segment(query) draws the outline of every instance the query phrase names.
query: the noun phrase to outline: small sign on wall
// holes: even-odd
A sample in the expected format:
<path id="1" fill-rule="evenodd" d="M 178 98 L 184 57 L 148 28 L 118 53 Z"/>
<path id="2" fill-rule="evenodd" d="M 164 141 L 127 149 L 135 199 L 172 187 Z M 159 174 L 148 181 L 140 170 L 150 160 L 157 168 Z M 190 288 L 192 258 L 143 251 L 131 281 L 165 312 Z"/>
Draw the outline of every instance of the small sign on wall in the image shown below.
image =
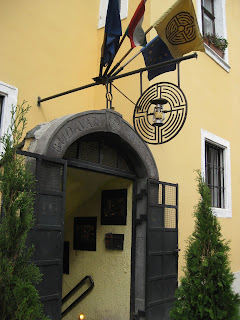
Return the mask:
<path id="1" fill-rule="evenodd" d="M 105 245 L 106 249 L 117 250 L 123 250 L 124 238 L 124 234 L 116 234 L 108 233 L 106 234 L 105 235 Z"/>

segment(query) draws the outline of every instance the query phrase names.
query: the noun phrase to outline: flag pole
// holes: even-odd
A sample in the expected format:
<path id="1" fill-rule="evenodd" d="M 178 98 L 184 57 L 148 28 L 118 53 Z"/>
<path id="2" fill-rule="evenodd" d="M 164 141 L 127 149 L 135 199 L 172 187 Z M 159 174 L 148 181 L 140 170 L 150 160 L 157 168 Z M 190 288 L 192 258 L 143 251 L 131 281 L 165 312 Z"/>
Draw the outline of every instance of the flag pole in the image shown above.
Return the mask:
<path id="1" fill-rule="evenodd" d="M 113 72 L 117 69 L 125 58 L 130 54 L 133 49 L 134 48 L 130 48 L 127 52 L 119 61 L 113 68 L 109 73 L 108 76 L 111 76 Z"/>
<path id="2" fill-rule="evenodd" d="M 122 66 L 113 74 L 111 75 L 114 76 L 115 76 L 120 72 L 133 60 L 141 53 L 141 50 L 138 52 L 130 59 Z"/>
<path id="3" fill-rule="evenodd" d="M 114 71 L 118 68 L 124 59 L 130 54 L 133 49 L 134 48 L 130 48 L 127 52 L 119 61 L 113 68 L 109 73 L 108 76 L 112 75 Z M 145 35 L 146 35 L 152 30 L 153 26 L 151 26 L 146 30 Z M 117 71 L 118 74 L 121 70 L 122 72 L 122 68 L 119 69 L 121 69 L 119 72 Z M 140 51 L 137 55 L 141 52 L 142 51 Z"/>

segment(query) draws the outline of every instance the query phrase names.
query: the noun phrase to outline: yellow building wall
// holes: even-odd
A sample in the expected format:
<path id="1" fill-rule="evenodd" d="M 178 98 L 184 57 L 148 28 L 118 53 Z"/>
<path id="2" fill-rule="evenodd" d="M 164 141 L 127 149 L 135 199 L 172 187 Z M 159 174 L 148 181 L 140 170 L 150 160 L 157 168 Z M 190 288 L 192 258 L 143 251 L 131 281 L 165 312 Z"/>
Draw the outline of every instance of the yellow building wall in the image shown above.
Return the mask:
<path id="1" fill-rule="evenodd" d="M 69 172 L 67 182 L 66 211 L 64 237 L 65 241 L 69 241 L 70 256 L 69 263 L 69 275 L 63 274 L 63 297 L 83 278 L 87 275 L 90 275 L 94 281 L 95 285 L 92 291 L 70 312 L 63 318 L 67 320 L 77 319 L 79 312 L 83 312 L 88 320 L 103 320 L 107 319 L 116 320 L 129 319 L 130 315 L 130 296 L 131 274 L 131 254 L 132 232 L 132 184 L 129 180 L 93 173 L 87 174 L 88 178 L 86 182 L 86 173 L 81 174 L 78 170 L 74 172 Z M 126 189 L 127 189 L 127 225 L 101 225 L 101 190 Z M 74 217 L 97 217 L 96 251 L 73 250 L 73 235 Z M 111 233 L 124 234 L 124 250 L 107 250 L 105 247 L 105 233 Z M 63 307 L 63 311 L 82 293 L 89 287 L 89 280 Z M 84 191 L 88 188 L 88 196 Z M 87 182 L 93 186 L 89 188 Z"/>
<path id="2" fill-rule="evenodd" d="M 104 29 L 97 30 L 99 7 L 99 1 L 67 1 L 45 0 L 39 1 L 24 0 L 20 1 L 2 1 L 0 25 L 1 31 L 0 72 L 0 80 L 19 89 L 18 100 L 20 104 L 25 98 L 32 107 L 28 121 L 28 130 L 36 125 L 72 113 L 81 112 L 92 109 L 102 109 L 106 107 L 104 86 L 99 86 L 42 103 L 41 107 L 37 108 L 37 96 L 41 98 L 90 83 L 99 71 L 100 52 Z M 186 122 L 180 133 L 171 141 L 163 145 L 150 147 L 158 166 L 160 180 L 179 183 L 179 245 L 181 249 L 179 266 L 180 276 L 183 263 L 185 241 L 192 232 L 194 224 L 192 213 L 198 198 L 196 190 L 196 170 L 201 168 L 201 128 L 230 141 L 231 150 L 232 192 L 232 218 L 219 218 L 224 238 L 231 239 L 231 266 L 233 271 L 240 271 L 240 263 L 238 246 L 239 240 L 240 211 L 238 198 L 240 183 L 239 152 L 239 124 L 240 110 L 239 106 L 240 70 L 238 53 L 240 48 L 238 31 L 240 26 L 239 22 L 240 2 L 236 0 L 226 1 L 226 17 L 229 46 L 229 63 L 231 67 L 229 74 L 205 53 L 198 53 L 198 58 L 181 63 L 181 87 L 187 98 L 189 111 Z M 175 1 L 147 0 L 146 5 L 146 12 L 143 26 L 145 30 Z M 136 75 L 113 82 L 116 86 L 135 102 L 140 95 L 139 76 Z M 134 105 L 113 89 L 113 105 L 131 125 Z M 139 2 L 138 0 L 129 0 L 128 18 L 122 21 L 122 27 L 124 32 Z M 177 82 L 176 72 L 157 77 L 152 83 L 160 81 Z M 127 71 L 144 66 L 143 58 L 140 56 L 124 70 Z M 127 38 L 119 52 L 116 61 L 130 48 L 129 42 Z M 147 75 L 144 73 L 144 90 L 148 87 Z M 155 31 L 151 31 L 148 39 L 155 37 Z M 133 55 L 140 49 L 134 48 Z"/>
<path id="3" fill-rule="evenodd" d="M 104 33 L 104 28 L 97 30 L 100 1 L 81 1 L 71 0 L 70 2 L 53 0 L 49 1 L 32 2 L 31 0 L 24 0 L 20 2 L 5 2 L 1 4 L 2 18 L 0 24 L 1 30 L 4 30 L 1 40 L 4 45 L 1 48 L 0 64 L 1 68 L 1 81 L 19 88 L 18 100 L 20 104 L 25 99 L 32 107 L 29 116 L 29 129 L 40 123 L 50 121 L 64 115 L 94 109 L 104 109 L 106 105 L 105 95 L 106 91 L 102 85 L 46 102 L 38 109 L 37 104 L 37 96 L 45 97 L 94 82 L 92 78 L 99 76 L 100 54 Z M 134 101 L 139 97 L 138 76 L 130 79 L 121 80 L 118 85 L 122 91 L 128 94 L 128 89 L 133 81 L 137 81 L 137 90 L 133 90 L 128 96 Z M 118 106 L 127 103 L 127 120 L 131 122 L 134 105 L 129 105 L 127 100 L 116 91 L 112 105 Z M 128 19 L 122 20 L 122 32 L 124 33 L 131 18 L 138 4 L 138 0 L 130 0 L 128 11 Z M 118 54 L 117 59 L 121 58 L 131 46 L 127 38 Z M 145 30 L 149 25 L 149 9 L 147 6 L 144 22 Z M 139 59 L 135 60 L 126 71 L 139 66 Z M 117 111 L 122 112 L 122 108 L 117 107 Z"/>
<path id="4" fill-rule="evenodd" d="M 226 1 L 226 17 L 229 46 L 228 51 L 229 55 L 230 73 L 227 72 L 205 53 L 198 52 L 197 60 L 193 59 L 180 64 L 181 80 L 181 88 L 185 94 L 188 102 L 188 116 L 182 131 L 172 140 L 164 145 L 151 147 L 155 159 L 159 167 L 159 173 L 160 179 L 174 182 L 179 184 L 179 247 L 181 251 L 179 255 L 179 274 L 181 278 L 184 261 L 184 249 L 186 245 L 186 240 L 193 230 L 194 222 L 192 215 L 199 196 L 196 191 L 196 170 L 201 169 L 201 128 L 231 142 L 230 143 L 231 154 L 232 202 L 232 218 L 219 218 L 222 229 L 223 237 L 231 241 L 230 245 L 231 251 L 230 257 L 232 270 L 235 272 L 240 270 L 240 261 L 238 252 L 239 235 L 238 228 L 240 221 L 238 196 L 240 184 L 240 173 L 238 161 L 240 155 L 238 146 L 239 136 L 239 123 L 240 110 L 238 106 L 240 78 L 240 66 L 237 56 L 240 46 L 236 31 L 240 26 L 235 14 L 240 10 L 240 1 L 232 1 Z M 151 0 L 151 24 L 159 17 L 159 1 Z M 173 72 L 172 75 L 167 74 L 154 79 L 153 83 L 161 81 L 170 81 L 177 83 Z M 175 2 L 171 0 L 160 4 L 164 11 Z"/>

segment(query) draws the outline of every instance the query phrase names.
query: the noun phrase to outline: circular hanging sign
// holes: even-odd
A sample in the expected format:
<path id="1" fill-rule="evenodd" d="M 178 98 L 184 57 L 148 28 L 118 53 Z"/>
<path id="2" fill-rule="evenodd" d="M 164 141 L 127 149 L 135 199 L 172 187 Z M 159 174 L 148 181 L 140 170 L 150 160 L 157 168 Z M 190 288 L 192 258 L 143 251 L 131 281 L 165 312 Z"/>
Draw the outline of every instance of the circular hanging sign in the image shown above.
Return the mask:
<path id="1" fill-rule="evenodd" d="M 137 102 L 134 112 L 133 119 L 134 127 L 139 136 L 148 144 L 162 144 L 168 142 L 176 136 L 182 128 L 185 122 L 187 115 L 187 101 L 183 91 L 179 87 L 172 83 L 166 82 L 160 82 L 149 87 L 140 97 Z M 165 99 L 166 101 L 163 106 L 164 120 L 162 122 L 160 126 L 153 122 L 156 114 L 156 99 Z"/>

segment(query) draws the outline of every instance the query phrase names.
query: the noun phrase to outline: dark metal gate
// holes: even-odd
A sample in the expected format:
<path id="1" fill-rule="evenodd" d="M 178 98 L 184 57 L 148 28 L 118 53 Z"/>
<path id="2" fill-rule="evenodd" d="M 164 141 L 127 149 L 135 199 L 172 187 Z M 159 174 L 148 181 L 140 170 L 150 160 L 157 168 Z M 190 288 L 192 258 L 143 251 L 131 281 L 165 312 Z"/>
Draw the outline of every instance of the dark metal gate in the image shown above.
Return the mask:
<path id="1" fill-rule="evenodd" d="M 39 292 L 41 302 L 43 303 L 45 314 L 49 316 L 51 320 L 57 320 L 61 319 L 61 305 L 62 283 L 62 277 L 63 239 L 65 206 L 66 180 L 67 164 L 66 160 L 51 158 L 35 154 L 20 151 L 19 153 L 32 158 L 27 160 L 30 165 L 32 170 L 35 174 L 36 180 L 36 198 L 34 211 L 35 219 L 34 228 L 30 231 L 28 239 L 29 243 L 35 245 L 35 251 L 33 257 L 33 261 L 39 268 L 43 276 L 41 281 L 37 288 Z"/>
<path id="2" fill-rule="evenodd" d="M 166 320 L 170 319 L 169 312 L 173 304 L 175 290 L 177 286 L 178 266 L 178 185 L 164 182 L 149 180 L 148 185 L 148 207 L 147 230 L 147 259 L 146 294 L 146 311 L 148 320 Z"/>

